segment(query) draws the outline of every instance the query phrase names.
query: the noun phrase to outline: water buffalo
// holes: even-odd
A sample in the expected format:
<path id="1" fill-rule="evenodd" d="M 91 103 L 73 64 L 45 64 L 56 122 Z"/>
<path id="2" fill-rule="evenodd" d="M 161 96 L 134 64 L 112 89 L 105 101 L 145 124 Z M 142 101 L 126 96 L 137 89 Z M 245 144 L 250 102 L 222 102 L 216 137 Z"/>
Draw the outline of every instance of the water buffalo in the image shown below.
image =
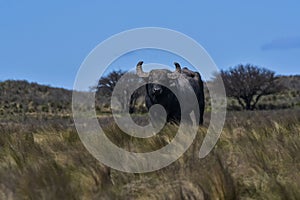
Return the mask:
<path id="1" fill-rule="evenodd" d="M 198 107 L 199 109 L 199 120 L 199 124 L 203 124 L 203 115 L 205 103 L 204 102 L 204 98 L 203 83 L 200 74 L 197 72 L 192 71 L 187 68 L 180 69 L 182 68 L 178 63 L 174 63 L 176 68 L 175 72 L 165 69 L 156 69 L 149 72 L 144 72 L 142 68 L 143 61 L 140 61 L 136 67 L 136 72 L 138 76 L 147 79 L 148 82 L 145 86 L 145 103 L 148 111 L 152 105 L 158 104 L 164 107 L 167 115 L 167 122 L 172 122 L 179 123 L 184 113 L 190 114 L 192 110 Z M 196 103 L 197 105 L 190 104 L 189 93 L 192 92 L 196 95 L 197 99 Z M 188 106 L 184 106 L 186 109 L 182 112 L 178 98 L 179 95 L 182 99 L 187 98 L 184 102 Z M 134 93 L 131 98 L 131 101 L 136 98 L 136 94 Z M 134 111 L 133 110 L 133 105 L 130 105 L 130 112 Z M 177 97 L 172 91 L 176 91 Z M 186 114 L 185 118 L 190 118 Z M 189 84 L 191 87 L 186 86 Z M 159 117 L 158 115 L 153 117 Z M 168 87 L 163 86 L 167 85 Z"/>

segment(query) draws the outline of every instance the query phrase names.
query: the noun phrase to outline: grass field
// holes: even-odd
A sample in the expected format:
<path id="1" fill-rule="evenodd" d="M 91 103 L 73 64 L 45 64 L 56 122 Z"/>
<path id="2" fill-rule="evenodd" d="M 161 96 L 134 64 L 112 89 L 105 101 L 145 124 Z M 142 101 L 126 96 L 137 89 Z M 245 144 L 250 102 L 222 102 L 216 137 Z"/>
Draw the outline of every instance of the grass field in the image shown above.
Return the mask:
<path id="1" fill-rule="evenodd" d="M 140 174 L 133 174 L 120 172 L 105 166 L 92 157 L 82 144 L 77 134 L 72 120 L 68 117 L 42 116 L 34 116 L 12 120 L 13 119 L 0 119 L 0 199 L 300 199 L 300 109 L 287 109 L 273 111 L 229 112 L 223 132 L 217 144 L 211 153 L 203 159 L 198 158 L 199 150 L 207 129 L 209 113 L 206 113 L 206 121 L 204 126 L 199 128 L 197 136 L 194 142 L 184 155 L 175 162 L 167 167 L 155 172 Z M 107 136 L 115 143 L 121 147 L 133 151 L 149 151 L 157 149 L 167 144 L 177 130 L 176 126 L 170 125 L 161 133 L 155 137 L 146 140 L 133 138 L 121 132 L 109 117 L 102 117 L 100 121 L 110 122 L 105 128 Z"/>

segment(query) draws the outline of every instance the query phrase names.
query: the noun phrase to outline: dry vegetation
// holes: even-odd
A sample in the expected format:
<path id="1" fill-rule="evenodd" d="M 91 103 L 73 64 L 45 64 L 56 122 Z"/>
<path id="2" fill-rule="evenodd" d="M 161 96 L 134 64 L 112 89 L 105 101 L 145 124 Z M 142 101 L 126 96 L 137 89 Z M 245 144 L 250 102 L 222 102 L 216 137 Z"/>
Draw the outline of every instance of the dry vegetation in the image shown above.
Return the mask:
<path id="1" fill-rule="evenodd" d="M 133 174 L 120 172 L 102 165 L 88 153 L 79 139 L 71 119 L 55 117 L 30 117 L 13 121 L 5 119 L 1 120 L 0 129 L 0 199 L 300 199 L 300 109 L 287 109 L 287 110 L 267 111 L 229 112 L 222 135 L 212 152 L 204 159 L 198 159 L 199 148 L 206 133 L 208 120 L 204 126 L 199 128 L 197 137 L 193 144 L 183 156 L 171 165 L 158 171 L 142 174 Z M 178 127 L 170 125 L 156 137 L 144 141 L 130 137 L 121 132 L 114 124 L 110 123 L 105 127 L 106 133 L 111 140 L 125 148 L 137 151 L 146 151 L 156 149 L 166 144 Z M 100 122 L 110 122 L 110 118 L 101 117 Z"/>

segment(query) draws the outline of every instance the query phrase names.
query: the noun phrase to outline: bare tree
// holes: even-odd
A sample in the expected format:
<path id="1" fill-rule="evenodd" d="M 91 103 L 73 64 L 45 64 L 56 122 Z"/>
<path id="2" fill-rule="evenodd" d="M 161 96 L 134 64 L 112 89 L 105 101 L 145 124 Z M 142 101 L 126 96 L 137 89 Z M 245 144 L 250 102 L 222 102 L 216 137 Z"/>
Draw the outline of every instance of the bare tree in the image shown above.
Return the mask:
<path id="1" fill-rule="evenodd" d="M 126 72 L 121 70 L 115 71 L 115 70 L 111 72 L 106 76 L 101 77 L 99 81 L 98 80 L 98 84 L 96 87 L 97 93 L 101 94 L 99 95 L 109 96 L 109 97 L 111 96 L 114 89 L 118 81 Z"/>
<path id="2" fill-rule="evenodd" d="M 119 99 L 120 100 L 120 104 L 121 108 L 125 108 L 125 106 L 129 106 L 130 110 L 134 109 L 134 104 L 135 106 L 137 97 L 141 95 L 141 90 L 142 92 L 143 87 L 138 89 L 132 94 L 129 93 L 130 89 L 134 87 L 136 85 L 137 81 L 141 81 L 141 79 L 134 73 L 130 72 L 126 73 L 125 71 L 118 70 L 120 71 L 113 71 L 111 72 L 106 76 L 101 77 L 96 87 L 96 92 L 100 102 L 104 103 L 104 101 L 108 101 L 106 103 L 110 101 L 114 89 L 118 82 L 121 79 L 121 88 L 122 86 L 123 90 L 122 93 L 119 93 L 115 94 L 118 100 Z M 120 79 L 123 75 L 125 77 L 124 78 Z"/>
<path id="3" fill-rule="evenodd" d="M 221 77 L 224 83 L 227 96 L 235 98 L 242 107 L 242 108 L 247 110 L 251 110 L 255 109 L 258 102 L 262 96 L 272 94 L 280 91 L 283 88 L 276 82 L 277 78 L 274 72 L 264 68 L 260 68 L 256 66 L 250 64 L 244 65 L 241 64 L 237 66 L 226 71 L 221 71 Z"/>

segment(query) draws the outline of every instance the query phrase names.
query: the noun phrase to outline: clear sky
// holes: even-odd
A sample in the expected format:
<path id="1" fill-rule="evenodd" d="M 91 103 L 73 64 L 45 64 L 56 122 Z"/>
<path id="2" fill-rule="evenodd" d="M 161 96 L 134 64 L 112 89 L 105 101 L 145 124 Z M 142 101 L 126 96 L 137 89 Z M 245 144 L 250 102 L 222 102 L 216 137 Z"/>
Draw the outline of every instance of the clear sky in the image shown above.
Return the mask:
<path id="1" fill-rule="evenodd" d="M 102 41 L 115 34 L 129 29 L 141 27 L 162 27 L 172 29 L 183 33 L 194 39 L 204 47 L 211 56 L 219 68 L 224 69 L 242 63 L 250 63 L 273 70 L 278 74 L 300 74 L 300 1 L 280 1 L 270 0 L 260 1 L 256 0 L 250 1 L 208 1 L 204 0 L 186 1 L 168 0 L 138 1 L 134 0 L 122 1 L 98 1 L 94 0 L 86 1 L 81 0 L 63 1 L 54 0 L 50 1 L 34 1 L 0 0 L 0 80 L 13 79 L 21 79 L 59 87 L 72 88 L 77 71 L 84 59 L 92 49 Z M 120 69 L 131 67 L 124 64 Z M 170 65 L 173 61 L 164 64 Z"/>

